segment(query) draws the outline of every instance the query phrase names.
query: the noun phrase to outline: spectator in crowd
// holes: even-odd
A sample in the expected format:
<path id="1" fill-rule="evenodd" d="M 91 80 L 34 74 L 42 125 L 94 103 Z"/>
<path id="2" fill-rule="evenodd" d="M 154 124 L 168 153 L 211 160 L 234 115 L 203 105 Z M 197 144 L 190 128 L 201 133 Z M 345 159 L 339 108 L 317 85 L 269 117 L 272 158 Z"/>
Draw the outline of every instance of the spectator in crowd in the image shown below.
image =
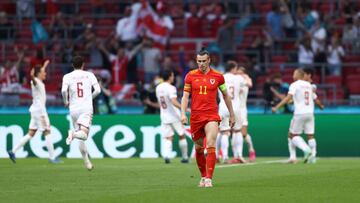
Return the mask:
<path id="1" fill-rule="evenodd" d="M 359 50 L 360 48 L 360 16 L 355 16 L 352 24 L 347 23 L 344 27 L 343 30 L 342 38 L 342 42 L 344 45 L 348 45 L 350 47 L 354 50 Z"/>
<path id="2" fill-rule="evenodd" d="M 127 42 L 134 42 L 138 40 L 137 25 L 137 21 L 139 13 L 140 7 L 141 9 L 141 5 L 140 3 L 136 3 L 131 6 L 126 6 L 124 14 L 124 17 L 120 19 L 117 23 L 116 28 L 116 37 L 117 37 L 119 41 L 126 43 Z"/>
<path id="3" fill-rule="evenodd" d="M 157 99 L 155 90 L 157 85 L 161 83 L 162 82 L 160 77 L 157 74 L 152 80 L 150 84 L 141 85 L 140 88 L 141 88 L 139 92 L 140 92 L 140 98 L 144 106 L 144 114 L 158 114 L 160 111 L 160 107 Z"/>
<path id="4" fill-rule="evenodd" d="M 189 5 L 189 12 L 185 13 L 187 35 L 187 37 L 194 38 L 198 38 L 203 37 L 203 17 L 201 16 L 200 15 L 198 11 L 198 5 L 193 3 Z"/>
<path id="5" fill-rule="evenodd" d="M 221 63 L 220 56 L 216 53 L 209 53 L 211 54 L 210 57 L 210 67 L 213 68 L 218 71 L 222 73 L 226 72 L 225 71 L 225 68 L 223 64 Z"/>
<path id="6" fill-rule="evenodd" d="M 100 72 L 100 73 L 97 77 L 101 90 L 100 94 L 96 97 L 95 102 L 95 107 L 94 105 L 95 111 L 95 113 L 100 114 L 113 114 L 115 113 L 117 109 L 115 100 L 112 95 L 112 93 L 109 88 L 109 85 L 110 81 L 106 75 Z"/>
<path id="7" fill-rule="evenodd" d="M 277 1 L 274 1 L 272 4 L 272 9 L 266 16 L 267 29 L 268 29 L 271 36 L 272 36 L 274 43 L 276 43 L 280 41 L 284 36 L 284 33 L 282 25 L 282 16 L 280 12 L 280 7 Z"/>
<path id="8" fill-rule="evenodd" d="M 71 65 L 72 63 L 72 56 L 74 56 L 74 45 L 72 41 L 71 40 L 67 40 L 64 44 L 61 51 L 62 55 L 61 60 L 62 64 L 61 65 L 62 71 L 64 75 L 72 71 L 72 69 L 73 69 Z"/>
<path id="9" fill-rule="evenodd" d="M 254 71 L 259 72 L 264 72 L 265 70 L 261 68 L 258 64 L 261 63 L 265 63 L 267 58 L 268 58 L 267 54 L 273 43 L 272 39 L 269 33 L 264 29 L 260 31 L 259 32 L 259 33 L 254 40 L 248 49 L 249 52 L 248 52 L 247 56 L 252 63 L 252 67 L 255 68 Z"/>
<path id="10" fill-rule="evenodd" d="M 234 22 L 232 19 L 228 18 L 226 19 L 225 19 L 224 23 L 219 29 L 217 35 L 217 44 L 219 47 L 222 54 L 222 61 L 227 61 L 231 59 L 233 59 L 234 51 L 235 50 L 234 43 L 235 32 L 234 27 Z"/>
<path id="11" fill-rule="evenodd" d="M 143 47 L 142 51 L 143 59 L 143 63 L 145 78 L 144 76 L 145 82 L 146 83 L 150 83 L 153 79 L 159 73 L 160 69 L 160 64 L 162 57 L 160 49 L 157 48 L 153 46 L 153 42 L 152 39 L 148 38 L 144 38 L 143 41 Z"/>
<path id="12" fill-rule="evenodd" d="M 282 81 L 281 73 L 277 73 L 268 78 L 264 85 L 263 90 L 264 100 L 265 98 L 266 103 L 265 108 L 265 112 L 273 106 L 280 102 L 287 95 L 289 88 L 289 84 Z M 286 113 L 290 112 L 290 109 L 288 105 L 285 105 L 283 111 L 281 111 Z"/>
<path id="13" fill-rule="evenodd" d="M 8 20 L 6 12 L 0 12 L 0 40 L 6 40 L 13 39 L 14 35 L 14 25 L 10 22 Z"/>
<path id="14" fill-rule="evenodd" d="M 280 0 L 280 7 L 279 9 L 282 16 L 281 15 L 282 25 L 283 27 L 287 37 L 295 37 L 296 30 L 295 32 L 294 26 L 295 24 L 288 6 L 285 0 Z"/>
<path id="15" fill-rule="evenodd" d="M 106 49 L 104 45 L 100 44 L 99 48 L 108 58 L 112 65 L 112 73 L 113 79 L 112 77 L 113 84 L 119 85 L 117 84 L 125 83 L 127 80 L 128 64 L 132 59 L 141 49 L 143 45 L 144 44 L 140 43 L 134 48 L 130 51 L 126 51 L 125 48 L 121 47 L 118 48 L 116 55 L 111 53 L 110 51 Z"/>
<path id="16" fill-rule="evenodd" d="M 90 0 L 90 4 L 92 8 L 92 13 L 96 15 L 97 13 L 97 15 L 102 14 L 106 12 L 105 5 L 105 1 L 103 0 Z"/>
<path id="17" fill-rule="evenodd" d="M 311 45 L 314 55 L 314 62 L 317 63 L 325 63 L 326 61 L 326 53 L 325 55 L 326 47 L 326 40 L 327 34 L 325 29 L 322 23 L 320 16 L 316 21 L 314 25 L 311 29 L 309 33 L 311 37 Z"/>
<path id="18" fill-rule="evenodd" d="M 16 8 L 17 16 L 20 18 L 34 18 L 35 14 L 35 0 L 16 0 Z"/>
<path id="19" fill-rule="evenodd" d="M 68 32 L 67 34 L 68 27 L 66 23 L 62 13 L 60 12 L 56 13 L 58 14 L 52 16 L 51 18 L 50 27 L 50 36 L 53 37 L 56 35 L 57 36 L 62 39 L 67 38 L 68 36 Z"/>
<path id="20" fill-rule="evenodd" d="M 311 41 L 310 37 L 304 37 L 301 41 L 300 43 L 297 43 L 298 49 L 298 62 L 300 65 L 300 67 L 303 67 L 312 66 L 312 65 L 314 61 L 314 53 L 311 47 Z"/>
<path id="21" fill-rule="evenodd" d="M 329 71 L 330 75 L 340 76 L 342 71 L 341 59 L 345 56 L 345 52 L 343 48 L 340 44 L 337 36 L 333 35 L 331 39 L 331 44 L 328 46 L 327 53 L 328 73 Z"/>
<path id="22" fill-rule="evenodd" d="M 182 82 L 181 72 L 174 63 L 171 57 L 169 56 L 165 56 L 162 62 L 161 67 L 161 71 L 166 70 L 171 70 L 171 72 L 173 72 L 175 77 L 174 81 L 174 85 L 175 87 L 180 88 L 180 86 Z"/>
<path id="23" fill-rule="evenodd" d="M 235 36 L 236 44 L 240 44 L 242 42 L 243 38 L 243 30 L 247 27 L 252 23 L 252 21 L 257 19 L 257 12 L 253 3 L 246 3 L 245 7 L 245 11 L 241 14 L 241 18 L 235 22 Z"/>
<path id="24" fill-rule="evenodd" d="M 226 14 L 224 14 L 224 9 L 222 4 L 218 3 L 218 4 L 213 3 L 209 5 L 206 5 L 204 11 L 204 16 L 206 16 L 207 24 L 210 31 L 210 37 L 216 37 L 218 30 L 222 24 L 223 24 L 225 19 L 227 18 Z"/>
<path id="25" fill-rule="evenodd" d="M 353 22 L 353 18 L 356 13 L 357 9 L 355 2 L 347 0 L 341 0 L 340 2 L 341 16 L 346 19 L 346 23 L 352 24 L 351 23 Z"/>
<path id="26" fill-rule="evenodd" d="M 75 39 L 80 37 L 84 32 L 86 28 L 86 23 L 85 23 L 82 15 L 75 15 L 73 19 L 70 28 L 70 32 L 72 39 Z"/>

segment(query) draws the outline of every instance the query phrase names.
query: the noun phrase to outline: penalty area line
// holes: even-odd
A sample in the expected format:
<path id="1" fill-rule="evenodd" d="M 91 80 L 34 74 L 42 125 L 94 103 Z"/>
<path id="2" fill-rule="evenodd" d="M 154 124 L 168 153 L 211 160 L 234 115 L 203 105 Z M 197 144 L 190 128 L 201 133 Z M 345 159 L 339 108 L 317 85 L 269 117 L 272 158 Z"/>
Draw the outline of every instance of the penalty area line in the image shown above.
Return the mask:
<path id="1" fill-rule="evenodd" d="M 234 164 L 222 165 L 215 167 L 218 168 L 225 168 L 234 167 L 243 166 L 260 165 L 264 164 L 281 163 L 287 163 L 288 160 L 286 159 L 282 159 L 280 160 L 273 160 L 260 162 L 250 163 Z"/>

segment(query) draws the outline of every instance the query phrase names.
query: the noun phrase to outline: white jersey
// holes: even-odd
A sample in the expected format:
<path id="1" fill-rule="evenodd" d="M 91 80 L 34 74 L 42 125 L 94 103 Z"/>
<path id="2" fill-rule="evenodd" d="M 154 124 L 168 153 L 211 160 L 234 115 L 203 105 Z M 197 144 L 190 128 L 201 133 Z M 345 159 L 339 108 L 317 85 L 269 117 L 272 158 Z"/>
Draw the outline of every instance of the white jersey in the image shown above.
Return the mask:
<path id="1" fill-rule="evenodd" d="M 315 93 L 313 92 L 313 88 L 311 84 L 309 82 L 302 80 L 297 80 L 290 85 L 288 94 L 292 95 L 294 103 L 295 110 L 294 111 L 294 115 L 311 114 L 315 113 L 314 112 L 314 101 L 317 97 Z"/>
<path id="2" fill-rule="evenodd" d="M 233 109 L 235 111 L 239 111 L 240 109 L 241 98 L 242 100 L 243 98 L 243 96 L 241 96 L 241 91 L 244 86 L 246 86 L 246 84 L 245 80 L 242 76 L 238 75 L 235 75 L 231 73 L 226 73 L 224 74 L 225 84 L 227 88 L 227 92 L 230 98 L 231 98 Z M 220 96 L 220 100 L 219 107 L 220 111 L 223 111 L 227 109 L 225 102 L 222 96 Z"/>
<path id="3" fill-rule="evenodd" d="M 63 76 L 62 92 L 68 91 L 69 101 L 69 108 L 70 112 L 80 111 L 85 112 L 93 112 L 93 106 L 92 87 L 99 86 L 98 82 L 94 74 L 90 72 L 82 70 L 75 70 Z"/>
<path id="4" fill-rule="evenodd" d="M 43 115 L 46 114 L 46 92 L 44 83 L 39 79 L 35 77 L 34 80 L 36 81 L 36 85 L 33 84 L 33 81 L 31 81 L 31 87 L 33 100 L 29 110 L 32 113 Z"/>
<path id="5" fill-rule="evenodd" d="M 176 87 L 166 82 L 163 82 L 156 87 L 156 94 L 158 101 L 160 105 L 160 114 L 161 122 L 164 124 L 173 123 L 179 121 L 180 121 L 180 110 L 172 104 L 171 100 L 174 98 L 177 98 L 177 92 Z"/>
<path id="6" fill-rule="evenodd" d="M 244 85 L 241 87 L 239 99 L 240 101 L 240 108 L 242 109 L 246 109 L 247 107 L 247 101 L 249 89 L 250 88 L 246 85 Z"/>

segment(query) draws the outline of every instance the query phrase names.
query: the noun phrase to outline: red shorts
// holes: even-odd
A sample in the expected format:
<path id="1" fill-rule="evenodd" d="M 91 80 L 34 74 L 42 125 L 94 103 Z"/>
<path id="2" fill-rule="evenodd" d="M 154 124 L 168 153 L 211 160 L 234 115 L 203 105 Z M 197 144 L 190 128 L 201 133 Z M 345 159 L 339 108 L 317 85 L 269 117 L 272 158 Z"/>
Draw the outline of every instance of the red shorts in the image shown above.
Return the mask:
<path id="1" fill-rule="evenodd" d="M 191 115 L 190 122 L 190 129 L 193 141 L 196 141 L 201 138 L 205 138 L 206 136 L 205 131 L 205 127 L 207 123 L 213 121 L 220 122 L 221 120 L 220 116 L 217 114 L 213 114 L 211 115 Z"/>

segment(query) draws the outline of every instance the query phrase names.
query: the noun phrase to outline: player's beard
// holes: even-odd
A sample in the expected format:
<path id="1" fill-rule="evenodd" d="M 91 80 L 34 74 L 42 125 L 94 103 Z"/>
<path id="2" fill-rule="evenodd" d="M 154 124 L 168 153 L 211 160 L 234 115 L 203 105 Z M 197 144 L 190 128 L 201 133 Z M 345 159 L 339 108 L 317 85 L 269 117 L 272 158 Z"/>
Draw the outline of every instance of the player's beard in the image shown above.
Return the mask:
<path id="1" fill-rule="evenodd" d="M 205 73 L 207 69 L 207 66 L 205 65 L 201 66 L 200 67 L 201 72 Z"/>

